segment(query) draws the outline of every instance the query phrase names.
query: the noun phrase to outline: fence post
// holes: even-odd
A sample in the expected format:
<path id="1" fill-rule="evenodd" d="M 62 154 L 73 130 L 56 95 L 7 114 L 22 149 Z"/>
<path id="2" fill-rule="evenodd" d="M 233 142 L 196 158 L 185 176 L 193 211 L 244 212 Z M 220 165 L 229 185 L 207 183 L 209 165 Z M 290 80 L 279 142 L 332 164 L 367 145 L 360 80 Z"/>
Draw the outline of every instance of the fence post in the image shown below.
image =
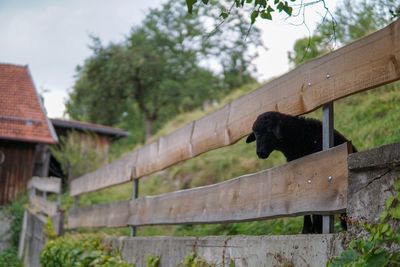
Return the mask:
<path id="1" fill-rule="evenodd" d="M 138 179 L 134 179 L 133 187 L 132 192 L 131 199 L 134 200 L 132 199 L 137 199 L 139 194 L 139 179 L 137 178 Z M 136 236 L 136 226 L 131 226 L 131 236 Z"/>
<path id="2" fill-rule="evenodd" d="M 334 109 L 333 102 L 324 105 L 323 108 L 323 130 L 322 128 L 323 134 L 323 150 L 327 150 L 332 147 L 333 147 L 334 143 Z M 322 233 L 333 233 L 334 231 L 334 216 L 332 215 L 325 215 L 323 216 L 322 227 Z M 327 179 L 329 179 L 328 176 Z"/>

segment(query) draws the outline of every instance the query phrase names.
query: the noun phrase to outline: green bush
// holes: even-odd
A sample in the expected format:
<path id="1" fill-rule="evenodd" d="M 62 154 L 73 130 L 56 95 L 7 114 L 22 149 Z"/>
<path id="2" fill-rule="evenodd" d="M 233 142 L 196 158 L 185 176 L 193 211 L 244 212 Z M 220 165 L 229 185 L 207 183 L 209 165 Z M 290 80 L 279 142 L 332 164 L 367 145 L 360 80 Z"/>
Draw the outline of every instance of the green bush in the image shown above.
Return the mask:
<path id="1" fill-rule="evenodd" d="M 353 240 L 345 251 L 338 257 L 333 258 L 327 265 L 329 267 L 359 267 L 364 266 L 371 267 L 400 266 L 400 191 L 400 180 L 396 181 L 394 186 L 395 194 L 386 200 L 385 210 L 381 213 L 379 223 L 374 225 L 363 223 L 360 228 L 367 231 L 369 237 Z"/>
<path id="2" fill-rule="evenodd" d="M 100 235 L 85 235 L 75 234 L 73 235 L 66 235 L 53 240 L 48 241 L 41 253 L 40 258 L 40 262 L 43 267 L 70 267 L 74 266 L 85 267 L 111 267 L 115 266 L 122 267 L 132 267 L 135 266 L 124 261 L 123 261 L 119 253 L 111 248 L 102 243 Z"/>
<path id="3" fill-rule="evenodd" d="M 17 254 L 17 249 L 14 247 L 12 247 L 0 253 L 0 267 L 22 267 L 22 264 L 20 260 L 18 259 Z"/>
<path id="4" fill-rule="evenodd" d="M 27 201 L 26 195 L 24 195 L 10 205 L 5 208 L 10 213 L 12 217 L 11 226 L 11 247 L 1 252 L 0 253 L 0 267 L 18 267 L 23 266 L 17 255 L 19 240 L 22 225 L 24 210 L 24 205 Z"/>

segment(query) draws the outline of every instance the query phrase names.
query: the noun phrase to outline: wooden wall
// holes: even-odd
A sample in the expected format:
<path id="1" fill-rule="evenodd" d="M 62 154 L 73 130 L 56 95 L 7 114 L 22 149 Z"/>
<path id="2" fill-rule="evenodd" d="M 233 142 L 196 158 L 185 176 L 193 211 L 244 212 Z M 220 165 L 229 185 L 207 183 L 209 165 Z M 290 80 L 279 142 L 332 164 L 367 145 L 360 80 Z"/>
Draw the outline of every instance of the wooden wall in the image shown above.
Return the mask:
<path id="1" fill-rule="evenodd" d="M 34 164 L 35 148 L 36 144 L 10 141 L 0 141 L 0 205 L 6 204 L 16 199 L 20 193 L 26 190 L 27 184 L 33 173 Z"/>

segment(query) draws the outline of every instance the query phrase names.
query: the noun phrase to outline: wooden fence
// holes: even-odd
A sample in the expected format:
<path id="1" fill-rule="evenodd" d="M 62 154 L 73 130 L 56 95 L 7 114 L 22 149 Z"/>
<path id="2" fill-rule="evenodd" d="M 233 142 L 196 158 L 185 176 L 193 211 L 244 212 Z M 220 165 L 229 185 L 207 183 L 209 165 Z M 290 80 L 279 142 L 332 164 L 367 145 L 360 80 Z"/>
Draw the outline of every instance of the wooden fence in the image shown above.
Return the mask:
<path id="1" fill-rule="evenodd" d="M 39 255 L 41 250 L 45 244 L 46 238 L 44 231 L 48 218 L 52 220 L 55 230 L 58 235 L 62 234 L 64 222 L 63 221 L 63 212 L 60 208 L 61 200 L 61 179 L 57 178 L 46 178 L 34 177 L 28 182 L 29 202 L 24 214 L 21 234 L 20 234 L 18 255 L 23 261 L 25 266 L 40 266 L 39 259 Z M 49 194 L 55 194 L 55 201 L 49 200 Z"/>
<path id="2" fill-rule="evenodd" d="M 252 124 L 259 114 L 266 111 L 276 111 L 294 115 L 298 115 L 310 112 L 322 106 L 327 107 L 327 119 L 323 126 L 332 134 L 333 119 L 331 105 L 335 100 L 389 83 L 400 79 L 400 21 L 396 21 L 383 29 L 331 53 L 302 65 L 290 72 L 270 82 L 259 89 L 246 95 L 166 136 L 161 138 L 130 153 L 102 168 L 78 178 L 71 183 L 70 195 L 75 197 L 85 193 L 132 181 L 160 170 L 208 151 L 232 144 L 250 133 Z M 234 222 L 309 214 L 331 214 L 344 211 L 346 207 L 347 185 L 347 156 L 349 152 L 348 143 L 340 146 L 305 157 L 279 167 L 243 176 L 217 184 L 155 196 L 93 206 L 74 208 L 69 214 L 68 228 L 89 227 L 115 227 L 166 224 Z M 324 143 L 329 143 L 329 137 L 324 135 Z"/>

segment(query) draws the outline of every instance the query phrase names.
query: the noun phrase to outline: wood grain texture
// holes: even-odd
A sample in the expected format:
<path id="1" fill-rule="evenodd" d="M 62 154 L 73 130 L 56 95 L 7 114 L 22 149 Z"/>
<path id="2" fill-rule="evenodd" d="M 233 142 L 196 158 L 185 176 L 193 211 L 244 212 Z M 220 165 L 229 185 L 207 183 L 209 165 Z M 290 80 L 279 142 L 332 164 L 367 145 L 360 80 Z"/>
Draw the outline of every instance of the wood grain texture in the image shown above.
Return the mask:
<path id="1" fill-rule="evenodd" d="M 61 193 L 61 179 L 59 178 L 52 177 L 48 178 L 42 177 L 33 177 L 28 183 L 28 189 L 33 188 L 37 189 L 41 191 L 48 192 L 57 193 L 57 194 Z"/>
<path id="2" fill-rule="evenodd" d="M 128 166 L 132 168 L 132 178 L 139 178 L 150 174 L 213 149 L 232 144 L 250 133 L 252 125 L 258 115 L 267 111 L 277 111 L 293 115 L 300 115 L 314 110 L 329 102 L 400 79 L 400 19 L 386 27 L 366 37 L 326 55 L 304 64 L 282 76 L 268 83 L 261 88 L 230 103 L 219 110 L 189 124 L 173 133 L 137 150 L 137 164 L 132 163 Z M 71 184 L 71 195 L 76 195 L 114 185 L 113 181 L 103 182 L 104 176 L 100 171 L 95 175 L 83 176 Z M 94 177 L 90 182 L 90 186 L 81 187 L 79 180 L 90 176 Z M 114 170 L 115 175 L 120 171 Z M 116 180 L 119 184 L 122 180 Z"/>
<path id="3" fill-rule="evenodd" d="M 348 143 L 343 145 L 296 160 L 282 166 L 243 176 L 217 184 L 155 196 L 147 196 L 135 200 L 83 208 L 70 215 L 69 228 L 84 227 L 120 227 L 128 225 L 146 225 L 169 224 L 198 223 L 216 223 L 242 221 L 291 216 L 295 216 L 303 214 L 327 214 L 344 211 L 347 203 L 347 167 Z M 332 177 L 331 181 L 328 177 Z"/>
<path id="4" fill-rule="evenodd" d="M 58 209 L 58 204 L 55 202 L 49 201 L 41 197 L 33 195 L 31 195 L 29 196 L 29 200 L 30 204 L 33 206 L 33 209 L 39 209 L 37 210 L 48 215 L 49 216 L 53 216 L 57 213 Z"/>
<path id="5" fill-rule="evenodd" d="M 68 220 L 67 229 L 72 229 L 80 227 L 122 227 L 126 226 L 129 216 L 129 208 L 130 204 L 129 201 L 121 201 L 112 203 L 100 205 L 96 205 L 85 207 L 75 209 L 70 212 L 68 216 Z"/>
<path id="6" fill-rule="evenodd" d="M 89 192 L 108 187 L 120 184 L 126 182 L 130 181 L 132 176 L 137 159 L 138 152 L 134 151 L 125 155 L 119 159 L 93 172 L 92 172 L 73 180 L 70 186 L 70 195 L 75 196 L 85 192 Z"/>

